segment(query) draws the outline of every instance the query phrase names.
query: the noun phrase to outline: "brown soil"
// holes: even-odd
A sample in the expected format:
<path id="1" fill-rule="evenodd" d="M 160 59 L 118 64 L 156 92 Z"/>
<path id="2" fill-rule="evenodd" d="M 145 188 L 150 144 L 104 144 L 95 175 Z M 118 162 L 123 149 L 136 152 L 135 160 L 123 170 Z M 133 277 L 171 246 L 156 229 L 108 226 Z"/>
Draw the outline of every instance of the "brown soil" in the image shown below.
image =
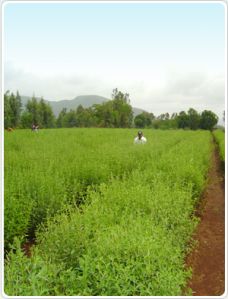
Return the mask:
<path id="1" fill-rule="evenodd" d="M 221 168 L 221 164 L 217 149 L 215 149 L 212 156 L 212 164 L 209 173 L 209 179 L 207 188 L 204 193 L 199 207 L 197 212 L 197 216 L 200 216 L 201 220 L 194 235 L 194 240 L 197 240 L 197 245 L 187 258 L 186 262 L 187 266 L 192 268 L 192 278 L 187 285 L 192 289 L 192 296 L 217 296 L 222 295 L 225 291 L 225 199 L 224 176 L 223 172 Z"/>
<path id="2" fill-rule="evenodd" d="M 31 239 L 33 240 L 30 240 L 26 242 L 22 245 L 22 249 L 24 252 L 24 253 L 27 257 L 31 257 L 31 251 L 32 247 L 35 243 L 35 240 Z"/>

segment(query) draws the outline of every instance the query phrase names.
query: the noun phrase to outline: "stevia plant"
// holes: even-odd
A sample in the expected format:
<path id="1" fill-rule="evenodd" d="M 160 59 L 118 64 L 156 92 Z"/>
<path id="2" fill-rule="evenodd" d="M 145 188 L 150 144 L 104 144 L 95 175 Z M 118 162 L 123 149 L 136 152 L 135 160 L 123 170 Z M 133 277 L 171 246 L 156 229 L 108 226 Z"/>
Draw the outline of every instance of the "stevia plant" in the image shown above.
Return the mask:
<path id="1" fill-rule="evenodd" d="M 90 163 L 80 164 L 80 158 L 71 166 L 68 175 L 64 166 L 65 182 L 69 179 L 73 181 L 73 172 L 77 178 L 77 166 L 85 165 L 80 174 L 88 187 L 83 204 L 79 207 L 75 205 L 68 205 L 67 212 L 63 209 L 49 217 L 37 233 L 37 244 L 34 248 L 32 259 L 25 258 L 19 249 L 15 252 L 11 251 L 6 261 L 5 276 L 5 287 L 7 294 L 40 295 L 111 295 L 115 296 L 122 295 L 130 296 L 137 295 L 144 296 L 161 295 L 180 296 L 186 285 L 186 281 L 191 272 L 185 268 L 184 261 L 192 233 L 196 226 L 198 221 L 193 215 L 196 204 L 205 185 L 212 147 L 210 133 L 206 132 L 172 131 L 168 132 L 154 131 L 144 131 L 148 138 L 148 143 L 142 147 L 134 146 L 126 141 L 126 134 L 130 134 L 131 130 L 104 130 L 109 143 L 103 145 L 106 151 L 104 156 L 98 156 L 94 163 L 90 156 Z M 84 144 L 88 145 L 88 139 L 93 140 L 90 134 L 94 134 L 97 142 L 102 135 L 102 130 L 94 131 L 84 129 Z M 100 181 L 96 180 L 92 165 L 101 167 L 105 174 L 105 169 L 112 169 L 107 176 L 99 175 Z M 45 274 L 49 277 L 50 285 L 43 291 L 43 280 L 39 281 L 40 272 Z M 30 276 L 35 280 L 24 283 L 27 275 L 28 263 Z M 98 153 L 99 145 L 95 142 L 96 146 L 89 149 Z M 16 266 L 19 257 L 21 265 L 20 271 L 16 271 Z M 50 265 L 50 274 L 46 273 L 45 264 Z M 96 181 L 96 189 L 87 184 Z M 56 266 L 60 268 L 61 275 L 55 273 Z M 114 163 L 115 157 L 119 157 L 119 162 Z M 66 193 L 65 198 L 67 202 L 70 195 Z M 68 155 L 73 158 L 71 150 Z M 67 131 L 68 139 L 71 132 Z M 51 286 L 54 281 L 55 287 Z"/>
<path id="2" fill-rule="evenodd" d="M 220 156 L 220 157 L 223 162 L 225 161 L 225 132 L 221 130 L 218 130 L 218 129 L 214 131 L 213 130 L 213 134 L 218 145 Z"/>

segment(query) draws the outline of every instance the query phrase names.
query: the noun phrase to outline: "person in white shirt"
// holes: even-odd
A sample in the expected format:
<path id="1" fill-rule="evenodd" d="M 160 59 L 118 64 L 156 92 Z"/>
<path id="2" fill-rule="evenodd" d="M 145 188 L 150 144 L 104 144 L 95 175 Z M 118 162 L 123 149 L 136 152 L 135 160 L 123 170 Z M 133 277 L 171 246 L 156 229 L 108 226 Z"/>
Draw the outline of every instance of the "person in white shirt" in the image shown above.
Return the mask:
<path id="1" fill-rule="evenodd" d="M 142 131 L 139 131 L 137 137 L 134 138 L 134 143 L 137 144 L 144 144 L 148 141 L 147 140 L 143 135 Z"/>

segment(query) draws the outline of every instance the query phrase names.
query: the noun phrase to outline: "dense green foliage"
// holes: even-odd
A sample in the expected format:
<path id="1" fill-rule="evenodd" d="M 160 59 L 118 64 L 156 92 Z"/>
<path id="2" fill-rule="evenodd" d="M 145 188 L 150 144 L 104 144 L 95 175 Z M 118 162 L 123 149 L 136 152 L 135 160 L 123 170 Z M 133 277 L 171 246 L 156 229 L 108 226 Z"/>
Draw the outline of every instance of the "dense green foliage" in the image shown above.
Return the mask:
<path id="1" fill-rule="evenodd" d="M 4 127 L 7 128 L 17 127 L 20 123 L 20 117 L 22 104 L 21 103 L 21 99 L 19 93 L 17 92 L 16 96 L 12 93 L 10 94 L 8 90 L 4 95 Z"/>
<path id="2" fill-rule="evenodd" d="M 201 114 L 191 107 L 187 112 L 183 111 L 179 113 L 173 113 L 170 117 L 169 113 L 162 114 L 156 117 L 151 113 L 143 112 L 135 117 L 134 120 L 135 127 L 142 128 L 147 128 L 151 127 L 157 129 L 185 129 L 198 130 L 196 129 L 212 130 L 215 125 L 216 125 L 218 121 L 218 117 L 211 111 L 204 110 Z"/>
<path id="3" fill-rule="evenodd" d="M 4 94 L 4 124 L 5 128 L 13 127 L 14 128 L 31 128 L 33 124 L 40 127 L 38 128 L 68 127 L 96 127 L 125 128 L 132 127 L 133 119 L 133 115 L 132 108 L 130 104 L 129 94 L 124 94 L 117 89 L 113 89 L 112 100 L 100 104 L 96 104 L 88 108 L 84 108 L 80 105 L 73 110 L 72 108 L 68 113 L 65 108 L 60 112 L 57 118 L 54 115 L 51 107 L 47 102 L 42 99 L 39 101 L 33 96 L 27 103 L 24 111 L 21 113 L 21 102 L 19 92 L 15 98 L 13 92 L 10 96 L 8 92 Z"/>
<path id="4" fill-rule="evenodd" d="M 8 90 L 4 95 L 4 128 L 31 128 L 33 124 L 39 125 L 40 128 L 50 128 L 55 126 L 55 117 L 49 104 L 42 99 L 39 102 L 33 95 L 32 99 L 27 102 L 26 106 L 24 111 L 22 111 L 22 107 L 21 98 L 18 91 L 15 96 L 12 92 L 11 95 Z"/>
<path id="5" fill-rule="evenodd" d="M 64 108 L 60 113 L 57 119 L 57 127 L 94 127 L 117 128 L 127 128 L 132 126 L 133 115 L 132 108 L 130 104 L 129 96 L 128 94 L 124 94 L 116 89 L 113 89 L 112 100 L 105 102 L 101 104 L 96 104 L 88 108 L 83 108 L 80 104 L 75 111 L 73 109 L 68 112 Z"/>
<path id="6" fill-rule="evenodd" d="M 52 110 L 51 106 L 42 99 L 39 102 L 33 95 L 32 99 L 27 102 L 25 111 L 22 113 L 21 120 L 21 127 L 23 128 L 27 128 L 32 126 L 32 124 L 38 125 L 41 128 L 51 128 L 55 126 L 55 117 L 52 111 Z"/>
<path id="7" fill-rule="evenodd" d="M 211 111 L 205 110 L 201 114 L 192 108 L 189 109 L 188 112 L 182 111 L 178 114 L 174 113 L 170 116 L 169 112 L 162 114 L 156 117 L 153 113 L 143 112 L 133 118 L 133 111 L 130 103 L 129 94 L 114 89 L 112 95 L 112 99 L 101 104 L 95 104 L 88 108 L 85 108 L 81 105 L 69 111 L 65 108 L 61 110 L 57 118 L 54 115 L 51 107 L 47 102 L 42 99 L 39 101 L 33 96 L 27 103 L 24 111 L 21 114 L 21 100 L 18 91 L 16 96 L 13 94 L 9 95 L 9 92 L 5 93 L 4 98 L 4 124 L 5 128 L 14 127 L 27 128 L 31 128 L 33 124 L 42 128 L 49 128 L 58 127 L 56 128 L 89 127 L 116 128 L 129 128 L 133 127 L 140 128 L 171 129 L 185 129 L 198 130 L 196 129 L 212 130 L 218 121 L 218 116 Z"/>
<path id="8" fill-rule="evenodd" d="M 213 134 L 218 145 L 219 149 L 220 156 L 222 161 L 225 161 L 225 132 L 221 130 L 216 130 L 212 132 L 214 133 Z"/>
<path id="9" fill-rule="evenodd" d="M 152 122 L 155 118 L 155 115 L 154 117 L 153 113 L 144 112 L 140 114 L 135 117 L 134 120 L 135 127 L 140 128 L 150 127 L 152 126 Z"/>
<path id="10" fill-rule="evenodd" d="M 218 121 L 218 116 L 214 113 L 213 112 L 208 110 L 204 110 L 201 115 L 200 122 L 200 128 L 207 130 L 211 130 L 212 132 L 212 130 L 217 123 Z"/>
<path id="11" fill-rule="evenodd" d="M 134 136 L 130 133 L 127 140 L 121 140 L 121 143 L 115 144 L 118 139 L 117 131 L 114 130 L 112 135 L 109 131 L 100 129 L 94 130 L 78 129 L 66 130 L 62 129 L 56 130 L 42 130 L 37 135 L 28 130 L 20 130 L 11 134 L 6 132 L 5 142 L 5 243 L 11 242 L 14 236 L 19 236 L 27 231 L 28 223 L 31 228 L 40 223 L 45 219 L 47 214 L 52 215 L 58 210 L 62 208 L 68 202 L 76 204 L 83 199 L 83 193 L 90 184 L 99 184 L 107 180 L 111 174 L 116 176 L 121 174 L 126 171 L 130 171 L 141 162 L 130 159 L 131 151 L 131 147 L 127 149 L 127 145 L 131 144 Z M 24 217 L 20 217 L 23 213 Z"/>
<path id="12" fill-rule="evenodd" d="M 36 233 L 37 239 L 32 258 L 25 257 L 20 250 L 20 243 L 16 238 L 14 244 L 15 250 L 11 250 L 7 258 L 5 268 L 5 292 L 9 295 L 31 296 L 46 295 L 111 295 L 116 296 L 149 295 L 181 295 L 190 272 L 184 267 L 184 261 L 193 230 L 198 222 L 193 213 L 201 192 L 205 185 L 211 150 L 211 136 L 209 132 L 143 130 L 148 140 L 146 145 L 133 145 L 133 139 L 136 131 L 128 129 L 63 129 L 41 131 L 37 134 L 24 130 L 5 135 L 5 241 L 11 244 L 14 237 L 23 238 L 31 225 L 36 227 L 42 223 Z M 28 215 L 27 220 L 17 217 L 17 213 Z"/>

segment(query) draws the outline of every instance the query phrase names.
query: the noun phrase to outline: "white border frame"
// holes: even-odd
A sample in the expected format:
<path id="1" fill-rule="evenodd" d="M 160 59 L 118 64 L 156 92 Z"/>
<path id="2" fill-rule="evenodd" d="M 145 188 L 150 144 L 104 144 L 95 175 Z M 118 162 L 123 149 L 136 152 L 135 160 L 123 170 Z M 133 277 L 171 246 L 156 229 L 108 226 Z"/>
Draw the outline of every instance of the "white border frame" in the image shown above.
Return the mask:
<path id="1" fill-rule="evenodd" d="M 166 298 L 226 298 L 228 294 L 227 291 L 227 199 L 227 137 L 227 123 L 228 123 L 227 119 L 228 115 L 227 106 L 227 71 L 228 67 L 227 62 L 227 16 L 228 2 L 225 0 L 198 0 L 200 1 L 194 0 L 179 1 L 177 0 L 162 0 L 158 1 L 154 0 L 128 0 L 130 1 L 122 0 L 99 1 L 95 0 L 93 1 L 89 0 L 81 1 L 73 0 L 69 1 L 59 0 L 48 1 L 42 0 L 27 0 L 29 1 L 21 0 L 1 0 L 1 20 L 2 22 L 1 39 L 2 50 L 1 61 L 2 70 L 1 75 L 2 83 L 1 88 L 2 104 L 0 108 L 1 118 L 1 146 L 0 150 L 1 158 L 1 181 L 0 185 L 1 193 L 1 206 L 2 210 L 1 225 L 2 228 L 0 237 L 1 245 L 1 263 L 2 275 L 0 285 L 0 290 L 2 298 L 103 298 Z M 125 3 L 125 4 L 136 3 L 183 3 L 219 3 L 224 5 L 225 13 L 225 85 L 225 292 L 220 296 L 9 296 L 4 293 L 4 105 L 4 36 L 4 7 L 10 3 L 53 3 L 97 3 L 116 3 L 120 4 Z"/>

